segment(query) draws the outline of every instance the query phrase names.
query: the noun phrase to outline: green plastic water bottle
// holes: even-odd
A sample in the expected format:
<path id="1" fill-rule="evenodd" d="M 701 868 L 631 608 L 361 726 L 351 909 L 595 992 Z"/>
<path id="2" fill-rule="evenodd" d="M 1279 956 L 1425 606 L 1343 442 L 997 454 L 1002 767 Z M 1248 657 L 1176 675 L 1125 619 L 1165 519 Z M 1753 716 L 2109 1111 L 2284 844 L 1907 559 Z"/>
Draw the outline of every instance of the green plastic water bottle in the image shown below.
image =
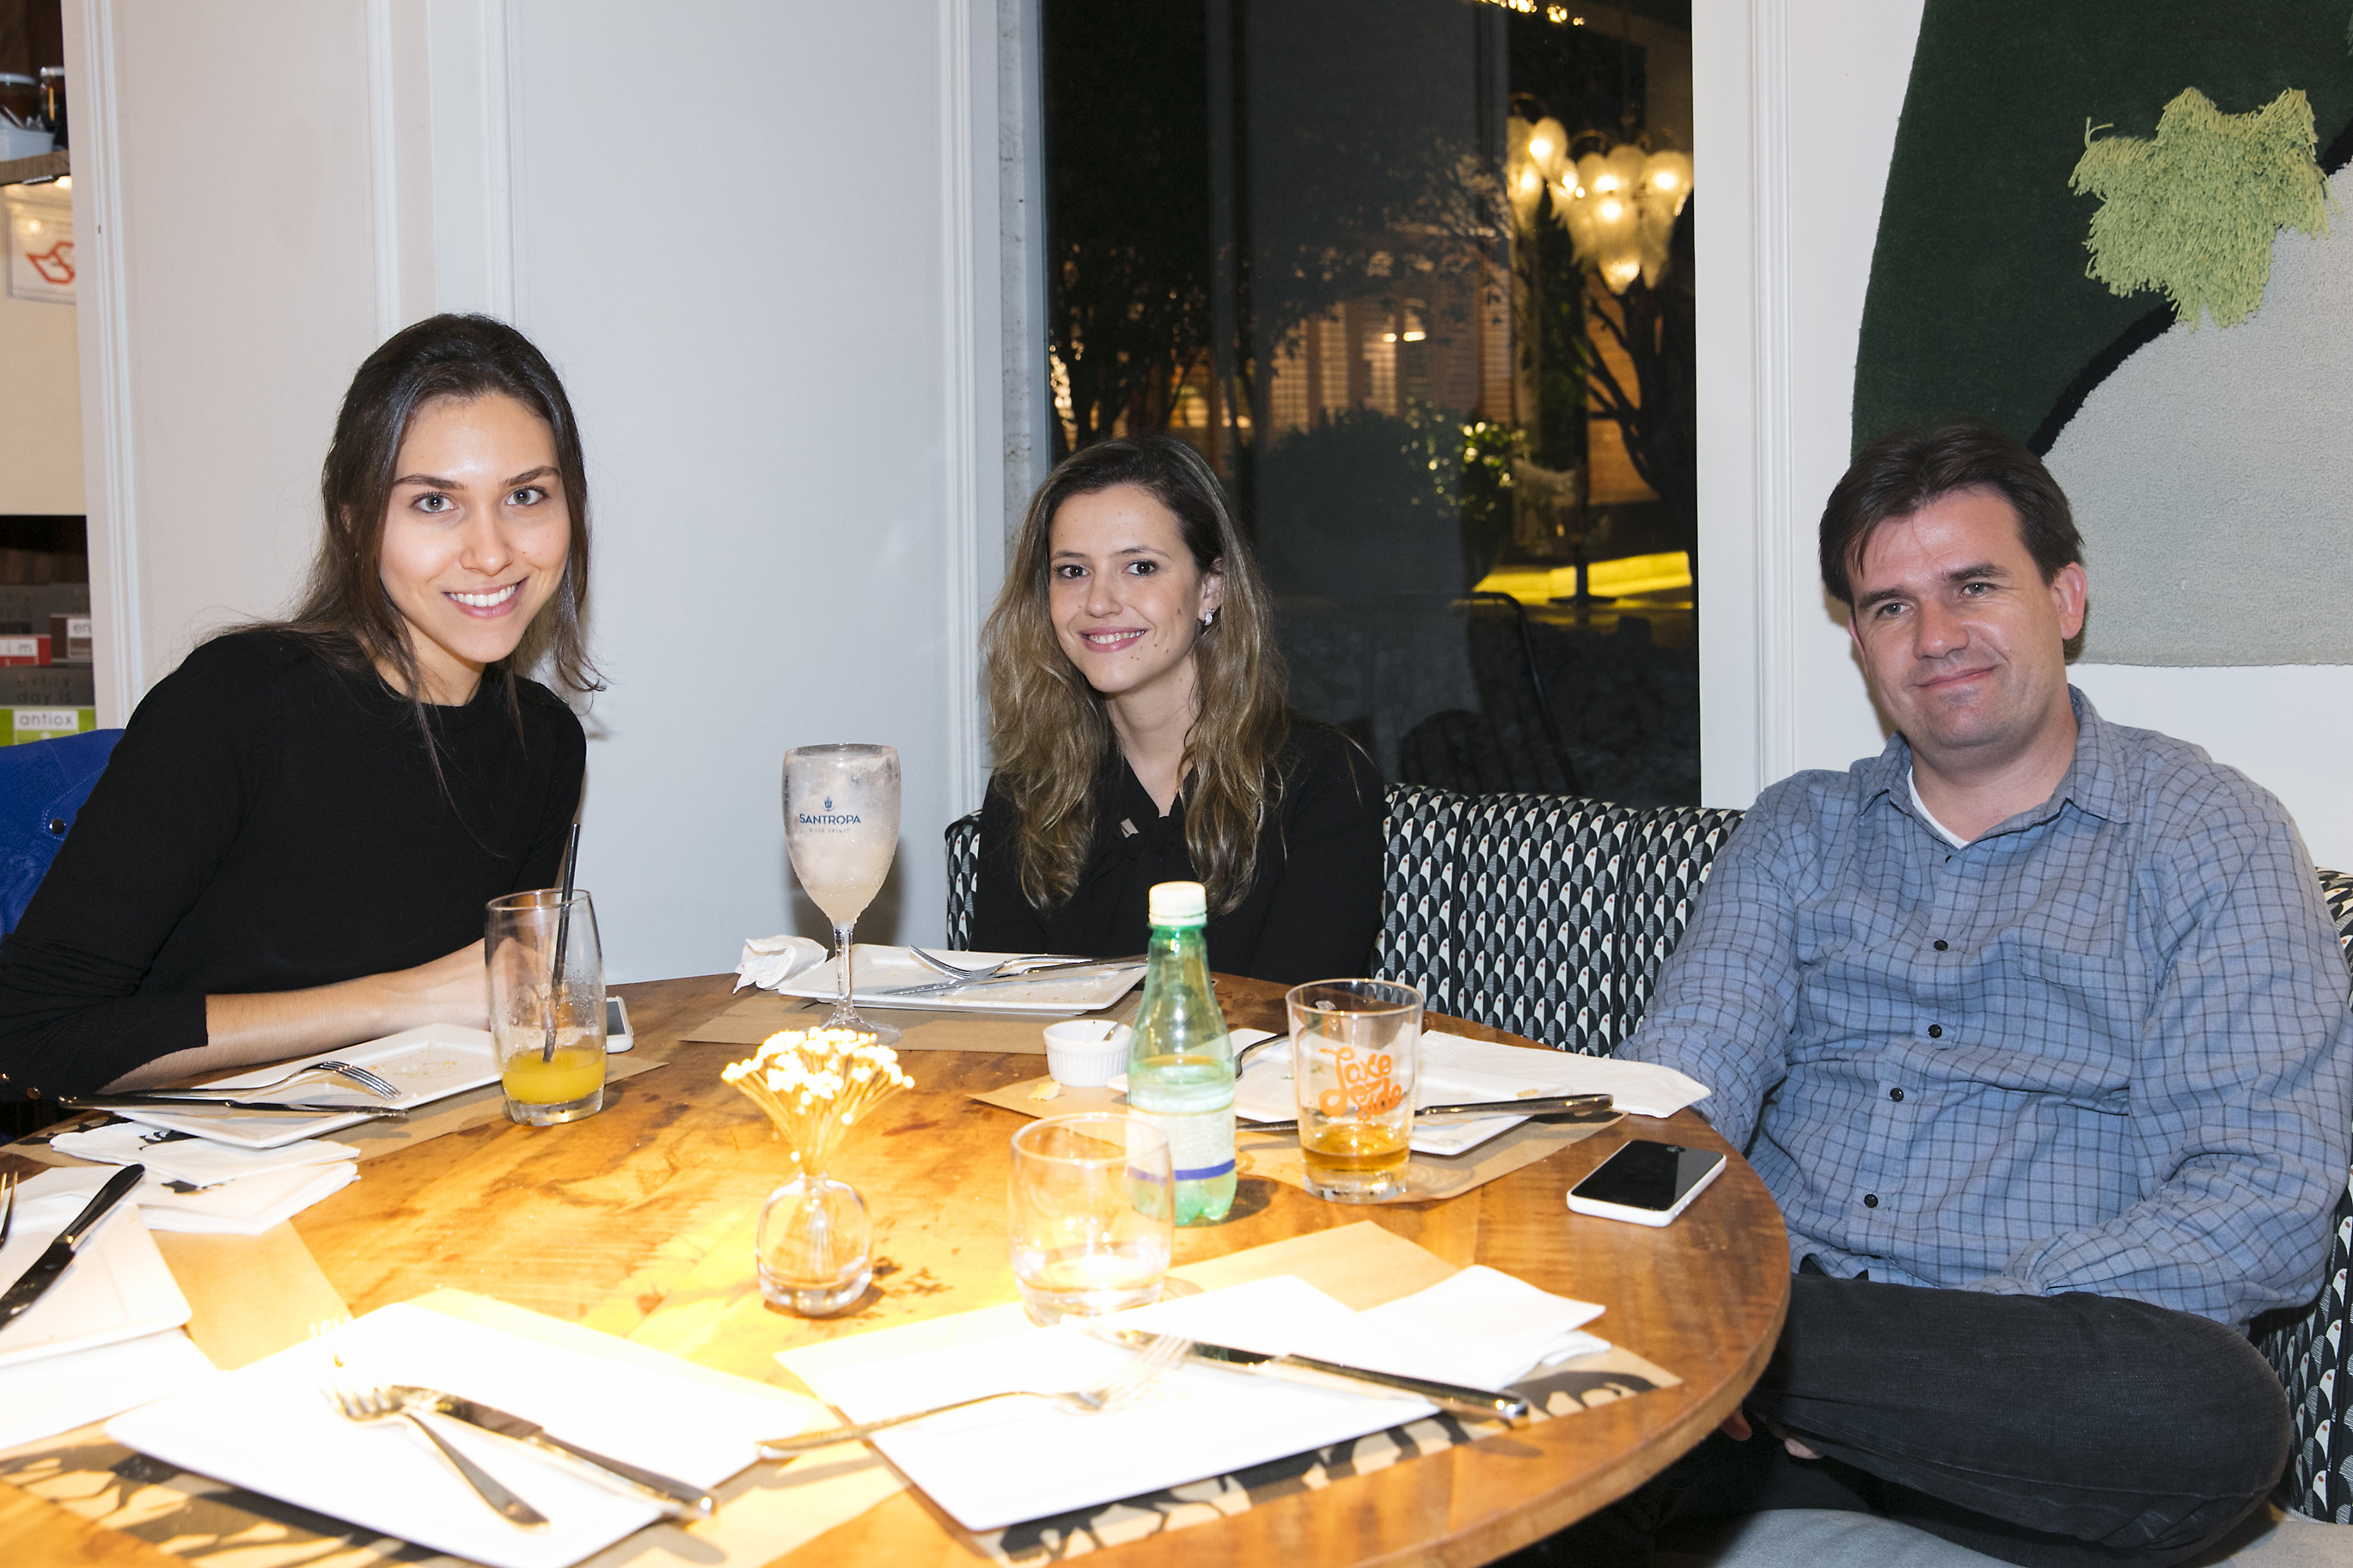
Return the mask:
<path id="1" fill-rule="evenodd" d="M 1235 1071 L 1229 1030 L 1212 990 L 1206 950 L 1206 896 L 1202 883 L 1187 881 L 1155 884 L 1149 894 L 1150 941 L 1143 994 L 1132 1026 L 1127 1092 L 1130 1106 L 1160 1129 L 1168 1139 L 1175 1183 L 1175 1223 L 1180 1226 L 1216 1224 L 1227 1215 L 1235 1194 Z"/>

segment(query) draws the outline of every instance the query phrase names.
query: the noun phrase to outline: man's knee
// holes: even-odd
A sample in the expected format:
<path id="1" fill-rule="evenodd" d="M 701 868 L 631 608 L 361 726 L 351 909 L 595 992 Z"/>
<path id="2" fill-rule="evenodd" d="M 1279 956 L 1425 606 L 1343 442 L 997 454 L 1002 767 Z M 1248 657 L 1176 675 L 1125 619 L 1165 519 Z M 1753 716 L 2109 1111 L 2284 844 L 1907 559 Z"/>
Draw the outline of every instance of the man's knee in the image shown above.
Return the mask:
<path id="1" fill-rule="evenodd" d="M 2218 1495 L 2226 1490 L 2254 1498 L 2269 1492 L 2284 1471 L 2292 1446 L 2292 1416 L 2284 1388 L 2263 1355 L 2242 1334 L 2222 1324 L 2169 1312 L 2165 1364 L 2148 1367 L 2149 1396 L 2137 1402 L 2150 1419 L 2164 1423 L 2180 1443 L 2183 1475 L 2204 1474 Z M 2163 1308 L 2140 1308 L 2145 1312 L 2165 1312 Z"/>

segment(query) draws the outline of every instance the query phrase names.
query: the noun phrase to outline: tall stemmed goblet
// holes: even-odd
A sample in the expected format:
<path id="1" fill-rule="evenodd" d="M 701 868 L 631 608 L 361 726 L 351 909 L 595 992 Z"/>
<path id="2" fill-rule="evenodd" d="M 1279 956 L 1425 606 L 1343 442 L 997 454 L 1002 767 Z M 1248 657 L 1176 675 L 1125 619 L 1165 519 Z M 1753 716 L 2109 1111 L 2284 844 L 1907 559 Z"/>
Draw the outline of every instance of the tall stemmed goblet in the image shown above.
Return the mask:
<path id="1" fill-rule="evenodd" d="M 823 1027 L 859 1030 L 890 1045 L 899 1038 L 899 1030 L 861 1019 L 852 1005 L 851 937 L 855 921 L 883 885 L 896 851 L 902 784 L 898 755 L 890 745 L 830 744 L 794 748 L 785 758 L 784 791 L 787 844 L 797 879 L 832 921 L 837 950 L 838 1002 Z"/>

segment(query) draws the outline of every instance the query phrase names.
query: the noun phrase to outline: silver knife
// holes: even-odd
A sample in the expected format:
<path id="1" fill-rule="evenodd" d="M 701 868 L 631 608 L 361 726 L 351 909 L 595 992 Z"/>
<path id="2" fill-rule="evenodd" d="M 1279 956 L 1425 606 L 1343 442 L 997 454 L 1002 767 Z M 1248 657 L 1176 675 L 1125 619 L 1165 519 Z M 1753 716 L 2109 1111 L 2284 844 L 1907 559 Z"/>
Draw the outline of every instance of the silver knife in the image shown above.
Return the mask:
<path id="1" fill-rule="evenodd" d="M 1460 1115 L 1500 1115 L 1545 1116 L 1566 1121 L 1599 1121 L 1616 1115 L 1612 1096 L 1604 1092 L 1584 1094 L 1527 1098 L 1507 1100 L 1427 1106 L 1416 1111 L 1417 1121 Z M 1241 1121 L 1237 1131 L 1274 1132 L 1297 1131 L 1299 1123 L 1293 1120 L 1263 1122 Z"/>
<path id="2" fill-rule="evenodd" d="M 1147 959 L 1139 955 L 1129 958 L 1098 961 L 1053 968 L 1042 972 L 963 981 L 949 980 L 915 985 L 871 990 L 858 989 L 855 1000 L 905 996 L 926 996 L 969 990 L 1029 984 L 1038 984 L 1145 968 Z"/>
<path id="3" fill-rule="evenodd" d="M 707 1492 L 689 1483 L 591 1450 L 549 1433 L 538 1424 L 474 1400 L 418 1385 L 394 1385 L 394 1396 L 483 1430 L 564 1457 L 608 1481 L 619 1483 L 632 1492 L 661 1503 L 668 1513 L 683 1518 L 709 1517 L 714 1505 Z"/>
<path id="4" fill-rule="evenodd" d="M 401 1108 L 352 1104 L 227 1100 L 211 1097 L 186 1097 L 158 1093 L 130 1093 L 126 1092 L 69 1100 L 65 1103 L 71 1109 L 112 1110 L 125 1107 L 191 1110 L 223 1109 L 248 1111 L 360 1115 L 373 1120 L 406 1121 L 409 1111 Z"/>
<path id="5" fill-rule="evenodd" d="M 112 1174 L 76 1217 L 58 1235 L 26 1273 L 0 1295 L 0 1330 L 4 1328 L 35 1304 L 66 1270 L 84 1240 L 99 1222 L 145 1177 L 145 1166 L 132 1163 Z"/>
<path id="6" fill-rule="evenodd" d="M 1196 1341 L 1187 1353 L 1189 1360 L 1230 1370 L 1325 1387 L 1336 1386 L 1359 1391 L 1366 1385 L 1412 1395 L 1459 1415 L 1517 1423 L 1528 1417 L 1528 1401 L 1507 1391 L 1487 1390 L 1331 1363 L 1296 1353 L 1280 1356 Z M 1095 1330 L 1099 1337 L 1129 1348 L 1142 1348 L 1155 1337 L 1139 1330 Z"/>

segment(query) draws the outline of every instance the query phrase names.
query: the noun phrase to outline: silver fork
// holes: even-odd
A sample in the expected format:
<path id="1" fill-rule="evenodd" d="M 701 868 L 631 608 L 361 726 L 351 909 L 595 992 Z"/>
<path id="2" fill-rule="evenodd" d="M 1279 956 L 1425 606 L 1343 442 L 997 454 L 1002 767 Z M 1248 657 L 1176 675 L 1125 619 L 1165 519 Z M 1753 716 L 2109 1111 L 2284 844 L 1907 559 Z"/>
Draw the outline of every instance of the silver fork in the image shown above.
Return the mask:
<path id="1" fill-rule="evenodd" d="M 484 1501 L 511 1522 L 526 1529 L 544 1528 L 549 1522 L 546 1517 L 442 1437 L 418 1414 L 382 1387 L 361 1386 L 332 1379 L 322 1389 L 331 1406 L 345 1418 L 358 1424 L 373 1424 L 389 1420 L 405 1420 L 431 1441 Z"/>
<path id="2" fill-rule="evenodd" d="M 1024 966 L 1022 973 L 1087 962 L 1084 958 L 1056 955 L 1015 955 L 988 964 L 975 966 L 958 965 L 919 947 L 912 947 L 908 950 L 923 965 L 954 980 L 971 981 L 993 977 L 1015 965 Z"/>
<path id="3" fill-rule="evenodd" d="M 1133 1399 L 1147 1390 L 1184 1356 L 1193 1342 L 1179 1335 L 1158 1335 L 1113 1373 L 1085 1388 L 1065 1391 L 1008 1390 L 890 1416 L 760 1443 L 757 1448 L 764 1458 L 786 1458 L 935 1415 L 998 1399 L 1020 1397 L 1046 1399 L 1077 1414 L 1100 1414 Z"/>
<path id="4" fill-rule="evenodd" d="M 250 1098 L 307 1076 L 323 1073 L 342 1077 L 372 1093 L 387 1099 L 399 1097 L 400 1088 L 367 1068 L 338 1060 L 327 1060 L 309 1064 L 279 1079 L 262 1084 L 228 1086 L 203 1085 L 162 1089 L 154 1092 L 194 1098 L 207 1096 Z"/>

